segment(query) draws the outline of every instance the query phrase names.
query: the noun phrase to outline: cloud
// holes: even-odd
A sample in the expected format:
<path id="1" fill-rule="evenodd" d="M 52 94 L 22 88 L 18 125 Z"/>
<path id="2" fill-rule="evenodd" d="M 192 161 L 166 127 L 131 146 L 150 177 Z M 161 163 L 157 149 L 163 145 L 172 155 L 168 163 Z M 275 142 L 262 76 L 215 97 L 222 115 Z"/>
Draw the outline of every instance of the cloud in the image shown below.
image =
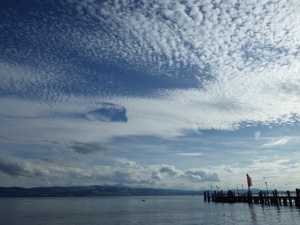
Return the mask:
<path id="1" fill-rule="evenodd" d="M 208 173 L 198 169 L 183 171 L 175 168 L 175 166 L 169 165 L 142 165 L 124 158 L 118 158 L 113 161 L 118 163 L 105 166 L 101 166 L 97 165 L 91 166 L 84 163 L 75 164 L 64 163 L 64 161 L 51 158 L 45 158 L 39 161 L 23 160 L 14 158 L 8 159 L 4 158 L 0 158 L 0 172 L 6 175 L 12 179 L 22 177 L 27 179 L 34 183 L 38 181 L 46 181 L 54 184 L 67 185 L 74 185 L 117 184 L 122 184 L 131 186 L 146 187 L 162 187 L 171 188 L 180 185 L 184 188 L 190 189 L 193 182 L 213 182 L 217 181 L 217 175 L 214 173 Z M 183 182 L 187 185 L 182 186 Z"/>
<path id="2" fill-rule="evenodd" d="M 129 159 L 121 158 L 116 158 L 115 161 L 118 165 L 128 167 L 134 167 L 143 169 L 142 168 L 142 167 L 135 162 L 133 161 L 127 160 Z"/>
<path id="3" fill-rule="evenodd" d="M 101 143 L 95 142 L 85 143 L 79 142 L 75 142 L 69 147 L 73 150 L 78 153 L 83 154 L 90 154 L 106 152 L 110 149 Z"/>
<path id="4" fill-rule="evenodd" d="M 15 119 L 21 127 L 34 119 L 42 119 L 35 133 L 50 129 L 47 123 L 51 118 L 61 130 L 77 128 L 78 117 L 87 119 L 83 130 L 100 134 L 104 138 L 121 135 L 153 134 L 170 138 L 182 135 L 182 130 L 193 130 L 198 133 L 205 129 L 230 130 L 238 129 L 245 122 L 252 124 L 278 125 L 286 123 L 294 123 L 300 115 L 300 108 L 297 103 L 297 94 L 299 63 L 299 31 L 297 22 L 299 5 L 294 0 L 287 3 L 283 1 L 275 2 L 254 1 L 249 3 L 223 2 L 206 1 L 206 3 L 189 1 L 174 3 L 170 1 L 155 1 L 151 4 L 146 2 L 122 1 L 84 2 L 74 0 L 60 5 L 49 5 L 65 15 L 63 20 L 51 24 L 52 33 L 41 32 L 41 25 L 29 16 L 20 18 L 6 9 L 12 20 L 19 25 L 14 36 L 36 41 L 29 46 L 23 46 L 20 40 L 19 57 L 11 60 L 14 43 L 9 43 L 12 39 L 7 36 L 8 43 L 4 46 L 2 61 L 0 65 L 5 82 L 3 88 L 10 98 L 1 98 L 0 115 L 6 118 Z M 163 80 L 155 79 L 154 75 L 167 76 L 180 82 L 193 81 L 193 89 L 174 89 L 172 85 L 162 85 Z M 144 90 L 143 79 L 151 74 L 153 78 L 153 87 L 146 96 L 138 90 Z M 80 15 L 78 25 L 69 12 L 70 7 Z M 110 124 L 103 125 L 104 122 L 119 122 L 113 129 Z M 14 26 L 13 22 L 2 25 L 6 27 Z M 69 140 L 76 135 L 70 131 Z M 37 54 L 28 54 L 28 49 Z M 97 122 L 97 127 L 88 122 Z M 46 44 L 47 48 L 41 48 Z"/>
<path id="5" fill-rule="evenodd" d="M 193 189 L 205 188 L 209 188 L 215 183 L 224 187 L 228 186 L 231 187 L 237 183 L 246 184 L 245 174 L 249 173 L 253 180 L 255 187 L 264 186 L 265 181 L 263 177 L 272 177 L 276 176 L 278 180 L 282 181 L 286 180 L 285 173 L 292 174 L 293 179 L 296 179 L 300 166 L 299 162 L 287 159 L 274 159 L 250 160 L 248 166 L 240 166 L 238 162 L 230 166 L 225 165 L 203 168 L 196 168 L 184 170 L 180 170 L 173 165 L 162 164 L 158 165 L 148 164 L 142 165 L 134 161 L 123 158 L 111 159 L 111 165 L 109 159 L 105 159 L 106 166 L 101 165 L 103 161 L 98 161 L 96 165 L 89 165 L 86 163 L 73 164 L 75 163 L 63 163 L 63 160 L 56 164 L 56 160 L 42 160 L 37 161 L 31 160 L 25 160 L 14 158 L 0 158 L 0 168 L 1 174 L 5 175 L 5 183 L 8 180 L 12 181 L 17 185 L 26 183 L 29 186 L 33 184 L 38 184 L 42 185 L 48 183 L 54 185 L 79 185 L 112 184 L 119 184 L 128 185 L 134 187 L 155 187 Z M 4 186 L 8 185 L 4 183 L 0 181 L 0 185 Z M 235 173 L 233 177 L 228 173 Z M 221 180 L 223 182 L 218 184 Z"/>
<path id="6" fill-rule="evenodd" d="M 219 182 L 220 180 L 217 174 L 215 173 L 208 172 L 210 173 L 208 173 L 202 170 L 196 169 L 193 169 L 189 170 L 184 173 L 184 177 L 185 177 L 191 181 L 194 182 Z"/>
<path id="7" fill-rule="evenodd" d="M 5 158 L 0 158 L 0 172 L 1 172 L 7 175 L 15 177 L 33 177 L 31 176 L 38 177 L 46 176 L 48 175 L 48 171 L 37 166 L 34 166 L 33 164 L 21 161 L 16 160 L 12 160 Z"/>
<path id="8" fill-rule="evenodd" d="M 261 132 L 259 131 L 257 131 L 254 133 L 255 139 L 259 139 L 260 135 L 261 137 Z"/>
<path id="9" fill-rule="evenodd" d="M 109 103 L 102 103 L 100 108 L 86 113 L 83 116 L 89 120 L 96 120 L 106 122 L 127 122 L 126 111 L 127 110 L 123 107 L 115 104 Z"/>
<path id="10" fill-rule="evenodd" d="M 46 157 L 44 158 L 41 159 L 41 160 L 47 163 L 52 164 L 63 165 L 64 163 L 64 161 L 58 158 Z"/>
<path id="11" fill-rule="evenodd" d="M 287 144 L 289 141 L 289 139 L 281 139 L 279 140 L 278 140 L 274 142 L 270 142 L 262 145 L 261 147 L 264 148 L 269 148 L 273 147 L 280 146 Z"/>
<path id="12" fill-rule="evenodd" d="M 17 162 L 13 162 L 4 158 L 0 158 L 0 171 L 3 173 L 13 176 L 18 176 L 29 173 L 29 171 L 24 167 L 26 166 L 22 164 Z"/>
<path id="13" fill-rule="evenodd" d="M 0 29 L 5 44 L 1 45 L 0 74 L 0 128 L 7 152 L 13 152 L 17 143 L 35 152 L 45 140 L 70 143 L 69 148 L 79 158 L 93 157 L 97 153 L 106 152 L 116 139 L 135 137 L 155 137 L 162 141 L 152 148 L 169 149 L 165 140 L 179 140 L 197 132 L 198 142 L 205 145 L 205 131 L 232 131 L 241 129 L 245 126 L 276 126 L 296 124 L 300 121 L 299 88 L 300 31 L 299 27 L 300 5 L 297 0 L 245 1 L 173 1 L 169 0 L 139 1 L 130 0 L 114 1 L 86 1 L 71 0 L 57 4 L 50 2 L 45 9 L 34 3 L 25 11 L 11 3 L 3 5 L 2 23 Z M 113 161 L 111 166 L 97 168 L 83 163 L 77 168 L 55 162 L 51 157 L 50 145 L 38 153 L 44 155 L 40 165 L 16 160 L 1 159 L 1 171 L 12 176 L 24 176 L 36 173 L 46 174 L 48 170 L 58 175 L 44 175 L 51 178 L 72 181 L 71 177 L 110 182 L 130 182 L 137 184 L 156 182 L 169 182 L 177 185 L 182 182 L 192 185 L 194 181 L 222 178 L 231 171 L 243 171 L 238 165 L 225 169 L 220 167 L 218 171 L 202 168 L 197 171 L 184 171 L 174 161 L 174 166 L 164 164 L 147 166 L 142 166 L 133 161 L 122 158 Z M 187 145 L 187 149 L 178 155 L 188 160 L 201 155 Z M 262 149 L 288 144 L 290 139 L 284 139 L 264 144 Z M 137 138 L 132 149 L 140 149 L 143 153 L 144 140 L 139 142 Z M 265 157 L 265 151 L 259 154 L 251 150 L 251 160 L 256 157 Z M 261 140 L 261 130 L 254 133 L 254 137 Z M 23 150 L 16 150 L 20 156 Z M 246 154 L 244 149 L 238 154 Z M 214 151 L 216 155 L 224 155 Z M 298 157 L 297 152 L 292 155 Z"/>
<path id="14" fill-rule="evenodd" d="M 151 175 L 151 179 L 156 180 L 154 181 L 158 180 L 157 181 L 163 180 L 163 176 L 157 171 L 153 171 Z"/>
<path id="15" fill-rule="evenodd" d="M 162 177 L 166 178 L 167 177 L 162 176 L 161 178 L 160 174 L 165 175 L 173 179 L 181 179 L 188 180 L 192 182 L 203 182 L 201 183 L 210 182 L 216 182 L 220 181 L 220 180 L 217 174 L 212 172 L 207 172 L 201 169 L 191 169 L 184 171 L 176 169 L 175 166 L 169 165 L 161 165 L 158 172 L 151 175 L 155 177 L 155 178 L 159 180 L 163 178 Z"/>
<path id="16" fill-rule="evenodd" d="M 57 42 L 57 46 L 65 46 L 64 51 L 71 51 L 70 48 L 80 52 L 85 58 L 98 62 L 105 61 L 114 62 L 126 61 L 131 68 L 143 68 L 169 74 L 176 73 L 182 68 L 196 67 L 199 74 L 207 74 L 207 68 L 211 69 L 211 76 L 215 77 L 230 72 L 227 76 L 231 77 L 238 71 L 248 72 L 262 66 L 266 66 L 265 62 L 268 61 L 272 67 L 278 63 L 289 65 L 299 52 L 297 48 L 299 41 L 296 37 L 298 33 L 296 20 L 299 16 L 297 10 L 299 6 L 293 1 L 286 3 L 280 0 L 275 7 L 271 6 L 276 2 L 259 2 L 243 3 L 229 2 L 225 3 L 209 1 L 205 3 L 188 1 L 175 4 L 171 1 L 155 1 L 151 4 L 144 2 L 137 3 L 130 0 L 114 2 L 93 2 L 69 1 L 65 7 L 61 6 L 58 10 L 65 13 L 65 18 L 72 18 L 67 9 L 72 8 L 78 12 L 79 23 L 72 27 L 68 25 L 66 20 L 51 26 L 57 30 L 49 35 Z M 35 32 L 39 34 L 39 23 L 28 23 Z M 59 47 L 51 46 L 54 53 L 59 52 Z M 17 30 L 24 36 L 25 28 Z M 55 62 L 51 54 L 47 61 Z M 203 75 L 200 81 L 205 83 L 206 79 Z M 91 24 L 89 27 L 79 26 L 83 24 Z M 100 27 L 92 30 L 90 27 Z M 67 25 L 68 29 L 64 29 Z"/>
<path id="17" fill-rule="evenodd" d="M 204 154 L 200 153 L 177 153 L 177 155 L 183 156 L 194 157 L 201 156 Z"/>
<path id="18" fill-rule="evenodd" d="M 284 93 L 288 95 L 296 96 L 294 97 L 300 96 L 300 80 L 298 79 L 290 79 L 292 80 L 287 80 L 283 83 L 279 84 L 279 89 Z"/>
<path id="19" fill-rule="evenodd" d="M 242 170 L 240 168 L 236 168 L 229 166 L 224 166 L 224 171 L 229 172 L 227 173 L 232 173 L 236 174 Z"/>
<path id="20" fill-rule="evenodd" d="M 90 3 L 82 5 L 74 0 L 74 5 L 80 5 L 79 15 L 84 7 L 87 13 L 83 18 L 89 21 L 93 18 L 116 36 L 108 39 L 99 34 L 94 37 L 89 36 L 90 44 L 95 51 L 105 49 L 112 57 L 117 56 L 142 65 L 148 63 L 153 64 L 157 63 L 156 67 L 163 69 L 163 64 L 179 66 L 182 65 L 196 65 L 200 70 L 208 65 L 213 68 L 230 62 L 229 66 L 235 66 L 238 70 L 252 69 L 259 65 L 266 60 L 274 63 L 290 49 L 289 44 L 296 46 L 289 38 L 297 32 L 295 28 L 296 24 L 291 20 L 297 18 L 296 10 L 297 6 L 294 2 L 287 4 L 282 1 L 277 2 L 274 8 L 275 1 L 270 3 L 262 2 L 241 3 L 231 2 L 225 3 L 221 2 L 217 3 L 210 1 L 205 3 L 188 1 L 174 4 L 170 1 L 154 1 L 152 5 L 148 3 L 135 3 L 131 1 L 113 2 L 102 4 Z M 102 42 L 96 42 L 99 37 Z M 122 34 L 124 39 L 119 40 Z M 97 10 L 100 14 L 94 14 Z M 276 20 L 272 19 L 276 15 Z M 133 4 L 133 8 L 129 7 Z"/>
<path id="21" fill-rule="evenodd" d="M 161 165 L 161 166 L 159 170 L 160 173 L 169 175 L 170 176 L 176 176 L 181 174 L 182 172 L 176 169 L 174 166 L 170 165 Z"/>
<path id="22" fill-rule="evenodd" d="M 0 135 L 0 139 L 9 140 L 10 140 L 10 138 Z"/>
<path id="23" fill-rule="evenodd" d="M 244 171 L 251 171 L 252 174 L 260 174 L 261 179 L 263 179 L 263 177 L 268 177 L 277 176 L 282 178 L 280 179 L 287 179 L 285 175 L 285 173 L 291 174 L 289 173 L 298 169 L 299 169 L 299 164 L 291 161 L 291 160 L 286 158 L 278 159 L 278 156 L 277 159 L 266 159 L 258 160 L 260 159 L 253 160 L 249 166 L 243 168 Z"/>

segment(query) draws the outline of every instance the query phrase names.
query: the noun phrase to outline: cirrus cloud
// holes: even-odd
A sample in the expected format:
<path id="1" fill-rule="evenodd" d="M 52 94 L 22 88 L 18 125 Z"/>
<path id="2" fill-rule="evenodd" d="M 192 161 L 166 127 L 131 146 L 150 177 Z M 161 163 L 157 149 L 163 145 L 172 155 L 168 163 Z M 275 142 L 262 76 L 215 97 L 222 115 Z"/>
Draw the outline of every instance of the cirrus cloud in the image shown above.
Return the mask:
<path id="1" fill-rule="evenodd" d="M 272 142 L 267 143 L 262 145 L 261 147 L 264 148 L 269 148 L 279 146 L 281 146 L 286 144 L 290 141 L 287 139 L 282 139 Z"/>

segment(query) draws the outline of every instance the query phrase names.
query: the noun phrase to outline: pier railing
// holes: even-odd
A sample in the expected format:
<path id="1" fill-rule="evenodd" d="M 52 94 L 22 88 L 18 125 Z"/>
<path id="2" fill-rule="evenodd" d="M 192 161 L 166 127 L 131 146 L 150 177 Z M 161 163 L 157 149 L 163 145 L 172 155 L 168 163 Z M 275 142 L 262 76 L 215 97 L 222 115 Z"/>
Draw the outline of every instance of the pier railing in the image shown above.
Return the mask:
<path id="1" fill-rule="evenodd" d="M 251 204 L 253 203 L 265 205 L 274 205 L 281 206 L 279 205 L 289 206 L 287 205 L 300 207 L 300 189 L 298 189 L 294 192 L 287 191 L 278 193 L 276 189 L 274 191 L 270 192 L 261 191 L 257 193 L 251 193 L 251 191 L 246 192 L 239 194 L 237 194 L 229 189 L 227 192 L 219 191 L 203 191 L 204 197 L 204 202 L 210 202 L 210 201 L 218 203 L 247 203 Z"/>

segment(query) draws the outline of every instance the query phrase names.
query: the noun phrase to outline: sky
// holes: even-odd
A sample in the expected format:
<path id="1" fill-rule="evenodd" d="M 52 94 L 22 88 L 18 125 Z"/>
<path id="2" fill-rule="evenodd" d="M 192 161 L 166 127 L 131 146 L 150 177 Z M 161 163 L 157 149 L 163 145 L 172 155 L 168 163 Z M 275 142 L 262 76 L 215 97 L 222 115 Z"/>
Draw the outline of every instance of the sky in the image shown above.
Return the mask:
<path id="1" fill-rule="evenodd" d="M 109 0 L 71 0 L 23 1 L 1 0 L 0 8 L 0 186 L 11 187 L 111 185 L 192 190 L 215 189 L 247 189 L 246 173 L 252 177 L 252 188 L 290 190 L 300 187 L 300 103 L 300 2 L 296 0 Z"/>

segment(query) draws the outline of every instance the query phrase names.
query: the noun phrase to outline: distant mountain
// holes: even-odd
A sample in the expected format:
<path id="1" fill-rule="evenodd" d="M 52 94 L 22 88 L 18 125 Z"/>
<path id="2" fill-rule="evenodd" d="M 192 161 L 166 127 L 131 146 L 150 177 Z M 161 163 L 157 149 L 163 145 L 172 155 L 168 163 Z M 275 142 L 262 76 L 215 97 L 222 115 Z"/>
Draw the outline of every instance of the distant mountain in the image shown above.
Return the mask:
<path id="1" fill-rule="evenodd" d="M 0 197 L 78 197 L 101 196 L 159 196 L 182 195 L 199 195 L 203 193 L 202 191 L 190 191 L 178 190 L 164 189 L 142 188 L 133 188 L 121 186 L 110 186 L 107 185 L 103 186 L 95 186 L 61 187 L 39 187 L 31 188 L 9 187 L 0 187 Z"/>

